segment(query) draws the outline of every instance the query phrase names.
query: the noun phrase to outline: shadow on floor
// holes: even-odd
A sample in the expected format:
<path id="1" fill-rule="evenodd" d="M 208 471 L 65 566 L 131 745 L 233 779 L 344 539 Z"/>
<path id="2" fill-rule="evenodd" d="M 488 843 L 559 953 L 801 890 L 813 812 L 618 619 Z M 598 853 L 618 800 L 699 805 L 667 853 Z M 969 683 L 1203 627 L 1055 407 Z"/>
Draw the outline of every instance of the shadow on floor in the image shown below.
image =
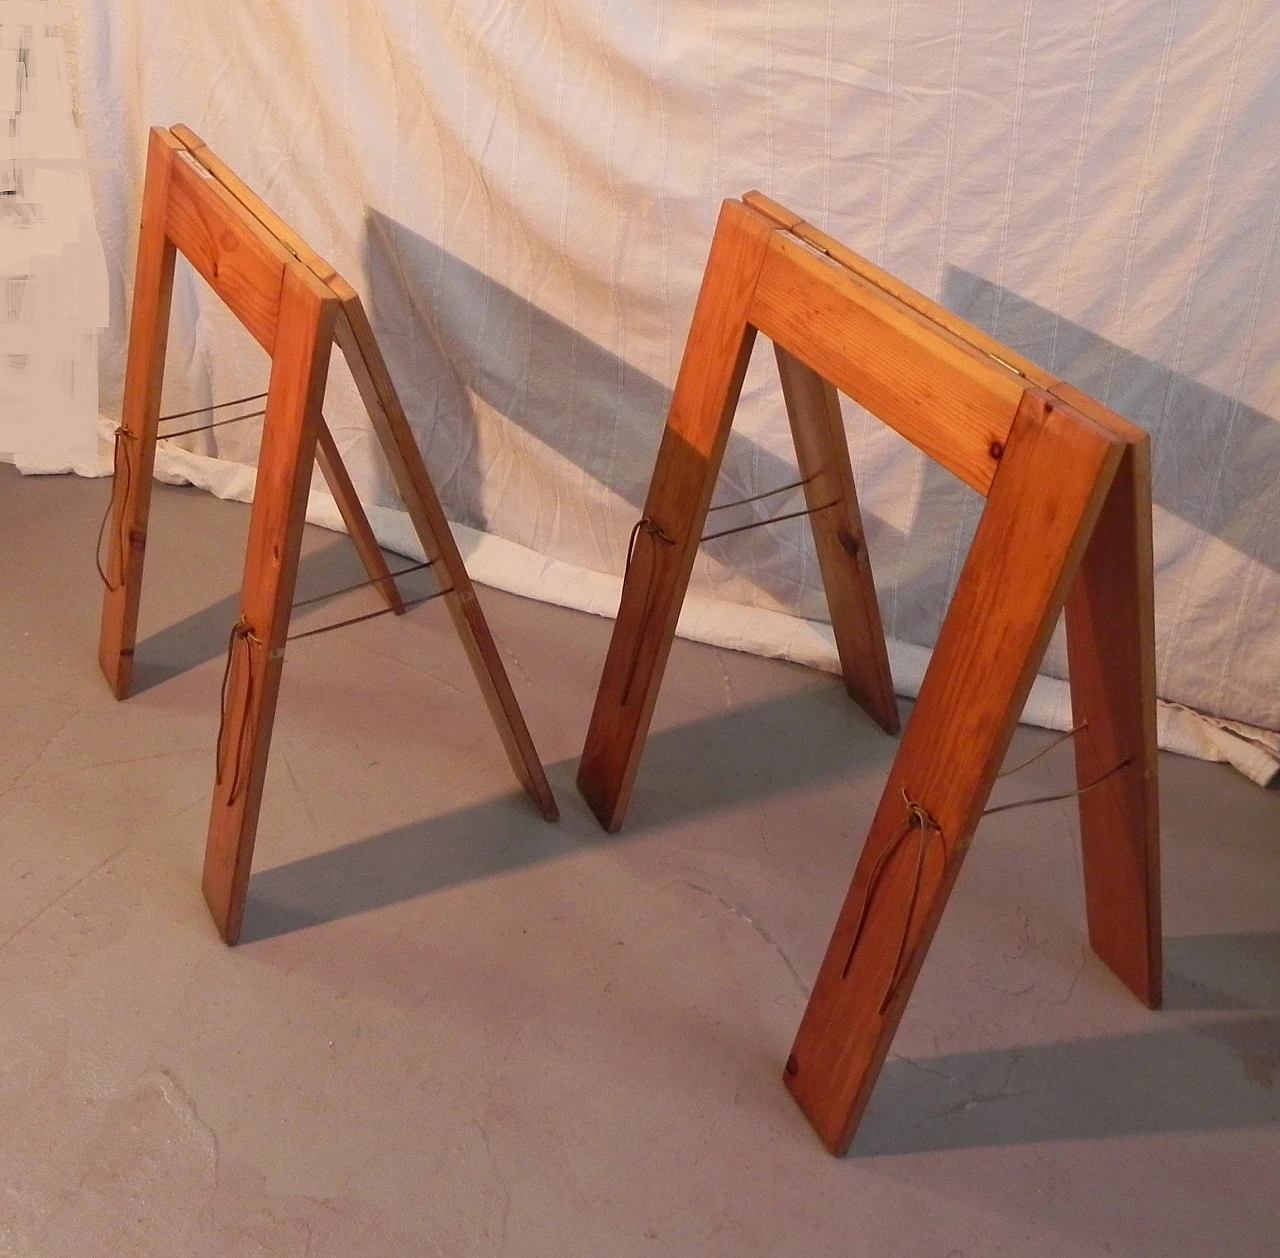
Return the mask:
<path id="1" fill-rule="evenodd" d="M 137 643 L 135 654 L 133 694 L 138 694 L 213 660 L 224 658 L 228 648 L 228 636 L 238 614 L 239 592 L 192 613 Z M 303 555 L 300 561 L 294 600 L 309 598 L 364 580 L 366 576 L 348 538 L 340 537 Z M 380 604 L 373 592 L 361 592 L 369 610 L 375 610 Z M 406 562 L 400 557 L 387 554 L 393 573 Z M 406 599 L 418 597 L 410 585 L 403 587 Z"/>
<path id="2" fill-rule="evenodd" d="M 576 758 L 548 766 L 548 775 L 563 811 L 558 825 L 531 825 L 528 800 L 517 792 L 454 813 L 430 818 L 255 874 L 250 885 L 243 942 L 259 941 L 564 857 L 589 847 L 628 842 L 679 821 L 850 774 L 857 765 L 886 769 L 897 746 L 848 700 L 839 684 L 832 680 L 830 701 L 816 706 L 809 690 L 733 710 L 650 735 L 645 761 L 664 790 L 646 793 L 621 835 L 604 833 L 575 788 Z M 785 780 L 765 770 L 783 727 L 792 731 Z M 794 713 L 802 703 L 810 720 L 798 723 Z M 864 824 L 876 802 L 869 797 Z"/>
<path id="3" fill-rule="evenodd" d="M 1174 937 L 1165 940 L 1165 1010 L 1188 1011 L 1280 1011 L 1280 933 L 1256 932 L 1252 933 Z"/>
<path id="4" fill-rule="evenodd" d="M 1168 940 L 1166 967 L 1171 1009 L 1217 1010 L 1225 1015 L 1133 1034 L 886 1063 L 852 1150 L 852 1158 L 1163 1132 L 1250 1129 L 1280 1121 L 1280 933 L 1178 937 Z M 573 854 L 585 847 L 627 842 L 701 809 L 720 809 L 778 790 L 748 752 L 741 773 L 721 778 L 693 771 L 700 793 L 668 795 L 621 836 L 606 835 L 589 815 L 572 785 L 573 761 L 552 766 L 550 777 L 566 809 L 560 826 L 531 826 L 527 802 L 516 794 L 376 836 L 256 874 L 251 883 L 244 941 L 248 944 Z M 794 695 L 656 734 L 651 746 L 668 764 L 707 764 L 720 739 L 741 745 L 735 728 L 768 726 L 798 700 Z M 794 759 L 788 789 L 847 772 L 865 738 L 818 737 Z M 878 735 L 886 760 L 894 744 Z"/>
<path id="5" fill-rule="evenodd" d="M 1243 1130 L 1280 1123 L 1280 1012 L 1184 1023 L 1149 1032 L 941 1057 L 924 1060 L 892 1059 L 885 1065 L 851 1151 L 852 1158 L 1185 1131 Z"/>
<path id="6" fill-rule="evenodd" d="M 1170 938 L 1165 941 L 1166 1010 L 1211 1010 L 1239 1015 L 1184 1021 L 1144 1033 L 914 1060 L 895 1058 L 886 1063 L 851 1153 L 856 1157 L 1173 1131 L 1245 1129 L 1280 1123 L 1280 933 L 1259 932 Z"/>

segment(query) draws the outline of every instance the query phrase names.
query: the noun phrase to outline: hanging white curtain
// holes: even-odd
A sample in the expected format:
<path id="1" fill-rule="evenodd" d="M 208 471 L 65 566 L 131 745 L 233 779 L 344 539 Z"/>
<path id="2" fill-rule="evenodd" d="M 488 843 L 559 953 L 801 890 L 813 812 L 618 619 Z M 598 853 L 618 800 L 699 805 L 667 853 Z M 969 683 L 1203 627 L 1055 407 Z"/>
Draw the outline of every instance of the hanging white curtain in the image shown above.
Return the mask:
<path id="1" fill-rule="evenodd" d="M 61 33 L 61 9 L 56 0 L 5 0 L 0 5 L 0 456 L 24 468 L 92 470 L 98 458 L 98 332 L 108 320 L 107 279 L 102 247 L 95 230 L 92 192 L 82 144 L 72 111 L 73 85 L 68 73 Z"/>
<path id="2" fill-rule="evenodd" d="M 182 6 L 155 0 L 78 0 L 79 108 L 94 156 L 119 160 L 95 185 L 112 278 L 112 327 L 102 365 L 105 412 L 118 414 L 146 127 L 185 121 L 362 290 L 450 517 L 467 527 L 477 576 L 555 600 L 611 611 L 630 529 L 642 502 L 720 199 L 755 187 L 1152 432 L 1155 455 L 1158 673 L 1167 742 L 1230 756 L 1261 781 L 1276 767 L 1264 731 L 1280 728 L 1280 273 L 1275 257 L 1280 214 L 1280 22 L 1265 0 L 1098 0 L 1093 4 L 798 0 L 760 5 L 654 0 L 235 0 Z M 885 620 L 904 689 L 933 642 L 980 510 L 979 499 L 848 402 L 846 420 Z M 819 576 L 803 519 L 708 545 L 696 566 L 687 633 L 817 662 L 832 661 Z M 188 270 L 176 291 L 166 396 L 183 408 L 255 391 L 265 379 L 265 359 Z M 771 357 L 761 345 L 752 363 L 722 476 L 721 497 L 753 494 L 794 479 L 790 440 Z M 335 367 L 327 414 L 365 498 L 392 509 L 395 498 L 346 374 Z M 257 435 L 233 426 L 190 443 L 220 464 L 173 454 L 174 473 L 244 495 Z M 1257 728 L 1242 741 L 1177 717 L 1183 707 Z M 1044 685 L 1039 720 L 1064 721 L 1063 688 Z M 1066 657 L 1055 641 L 1044 672 L 1063 677 Z"/>

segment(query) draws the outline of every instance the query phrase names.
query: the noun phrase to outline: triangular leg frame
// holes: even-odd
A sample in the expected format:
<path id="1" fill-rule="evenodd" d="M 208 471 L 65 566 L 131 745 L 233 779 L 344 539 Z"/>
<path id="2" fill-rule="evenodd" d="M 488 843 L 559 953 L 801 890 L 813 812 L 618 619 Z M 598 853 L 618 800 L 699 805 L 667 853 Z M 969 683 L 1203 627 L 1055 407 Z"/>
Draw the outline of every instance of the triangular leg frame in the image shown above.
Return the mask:
<path id="1" fill-rule="evenodd" d="M 271 370 L 237 626 L 233 633 L 203 880 L 205 899 L 226 942 L 234 943 L 240 934 L 313 462 L 318 459 L 366 567 L 393 611 L 404 608 L 321 413 L 332 344 L 342 349 L 410 515 L 517 777 L 548 821 L 557 818 L 557 805 L 357 292 L 278 218 L 189 130 L 177 126 L 150 133 L 121 430 L 117 437 L 117 476 L 98 658 L 118 698 L 130 690 L 176 253 L 181 252 L 271 357 Z"/>
<path id="2" fill-rule="evenodd" d="M 786 1083 L 830 1150 L 843 1153 L 851 1141 L 980 817 L 1057 618 L 1065 605 L 1079 787 L 1082 841 L 1089 934 L 1093 948 L 1142 1002 L 1158 1006 L 1161 974 L 1149 451 L 1146 434 L 908 288 L 757 193 L 725 204 L 717 226 L 584 749 L 578 785 L 605 828 L 615 830 L 625 813 L 756 331 L 774 340 L 800 464 L 812 508 L 840 499 L 811 517 L 845 679 L 851 693 L 886 729 L 895 729 L 892 688 L 834 388 L 848 394 L 988 500 L 786 1067 Z"/>

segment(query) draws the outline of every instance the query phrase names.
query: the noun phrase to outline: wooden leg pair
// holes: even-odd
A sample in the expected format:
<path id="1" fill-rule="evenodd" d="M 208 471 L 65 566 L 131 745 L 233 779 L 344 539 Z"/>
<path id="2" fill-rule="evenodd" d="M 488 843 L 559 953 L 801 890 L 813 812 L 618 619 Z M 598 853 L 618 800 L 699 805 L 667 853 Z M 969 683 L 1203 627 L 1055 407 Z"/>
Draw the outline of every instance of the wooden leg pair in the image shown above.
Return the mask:
<path id="1" fill-rule="evenodd" d="M 1066 608 L 1089 933 L 1094 949 L 1141 1000 L 1154 1007 L 1161 997 L 1149 459 L 1146 435 L 757 194 L 725 204 L 711 249 L 577 778 L 583 794 L 607 830 L 622 824 L 757 329 L 773 341 L 846 688 L 887 732 L 898 732 L 897 708 L 836 389 L 848 394 L 988 499 L 986 507 L 785 1069 L 786 1083 L 831 1151 L 844 1151 L 853 1136 L 974 832 L 1057 617 Z M 272 364 L 239 616 L 232 637 L 203 887 L 219 929 L 230 944 L 240 933 L 313 459 L 318 459 L 366 567 L 392 610 L 404 609 L 320 411 L 333 340 L 345 355 L 518 778 L 548 820 L 557 807 L 357 294 L 186 128 L 152 131 L 150 142 L 114 507 L 99 658 L 118 698 L 130 690 L 174 264 L 180 251 L 269 353 Z"/>
<path id="2" fill-rule="evenodd" d="M 356 291 L 267 208 L 191 131 L 180 127 L 150 134 L 122 423 L 117 435 L 116 476 L 99 653 L 100 663 L 118 699 L 128 695 L 131 684 L 173 278 L 177 253 L 183 254 L 272 358 L 238 620 L 232 632 L 203 881 L 204 895 L 226 942 L 239 938 L 294 591 L 312 464 L 318 460 L 366 568 L 392 611 L 404 607 L 321 412 L 333 343 L 343 351 L 516 775 L 545 818 L 555 820 L 557 806 L 475 594 Z"/>
<path id="3" fill-rule="evenodd" d="M 723 206 L 692 323 L 581 761 L 578 786 L 607 830 L 622 825 L 756 331 L 773 339 L 845 684 L 853 697 L 889 732 L 897 732 L 897 710 L 836 391 L 847 393 L 988 500 L 785 1069 L 785 1082 L 830 1150 L 842 1153 L 852 1139 L 973 835 L 1058 616 L 1066 610 L 1089 935 L 1093 948 L 1140 1000 L 1154 1008 L 1160 1001 L 1160 933 L 1149 454 L 1146 434 L 966 324 L 757 193 Z"/>

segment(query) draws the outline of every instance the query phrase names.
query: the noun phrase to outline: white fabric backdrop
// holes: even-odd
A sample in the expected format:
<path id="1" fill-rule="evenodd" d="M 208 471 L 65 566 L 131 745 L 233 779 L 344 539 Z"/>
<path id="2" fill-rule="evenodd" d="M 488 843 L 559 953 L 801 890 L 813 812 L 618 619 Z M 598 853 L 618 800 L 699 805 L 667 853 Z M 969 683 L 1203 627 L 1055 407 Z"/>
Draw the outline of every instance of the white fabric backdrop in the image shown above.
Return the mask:
<path id="1" fill-rule="evenodd" d="M 719 201 L 756 186 L 1051 370 L 1139 422 L 1154 435 L 1159 693 L 1170 702 L 1274 731 L 1280 727 L 1280 273 L 1275 257 L 1280 215 L 1280 10 L 1266 0 L 1092 0 L 1088 3 L 903 0 L 739 5 L 693 0 L 231 0 L 187 6 L 153 0 L 77 0 L 78 102 L 92 157 L 120 159 L 95 188 L 112 279 L 112 325 L 102 363 L 105 412 L 117 414 L 146 126 L 188 122 L 362 290 L 451 518 L 558 562 L 557 571 L 617 574 L 645 491 Z M 846 420 L 888 632 L 906 646 L 932 643 L 970 539 L 981 501 L 848 402 Z M 696 594 L 731 605 L 823 620 L 826 610 L 804 521 L 794 521 L 708 545 L 694 574 Z M 177 408 L 264 388 L 266 360 L 189 271 L 176 291 L 166 399 Z M 726 499 L 793 480 L 789 435 L 765 343 L 754 356 L 719 492 Z M 387 506 L 396 501 L 345 372 L 335 367 L 327 412 L 364 496 Z M 257 434 L 232 427 L 194 440 L 194 450 L 251 465 Z M 1045 671 L 1062 677 L 1066 659 L 1056 642 Z"/>
<path id="2" fill-rule="evenodd" d="M 0 5 L 0 289 L 0 459 L 32 457 L 91 462 L 97 454 L 98 366 L 97 332 L 108 320 L 107 274 L 101 245 L 95 233 L 92 191 L 72 113 L 72 95 L 59 29 L 60 7 L 58 0 L 5 0 Z"/>

